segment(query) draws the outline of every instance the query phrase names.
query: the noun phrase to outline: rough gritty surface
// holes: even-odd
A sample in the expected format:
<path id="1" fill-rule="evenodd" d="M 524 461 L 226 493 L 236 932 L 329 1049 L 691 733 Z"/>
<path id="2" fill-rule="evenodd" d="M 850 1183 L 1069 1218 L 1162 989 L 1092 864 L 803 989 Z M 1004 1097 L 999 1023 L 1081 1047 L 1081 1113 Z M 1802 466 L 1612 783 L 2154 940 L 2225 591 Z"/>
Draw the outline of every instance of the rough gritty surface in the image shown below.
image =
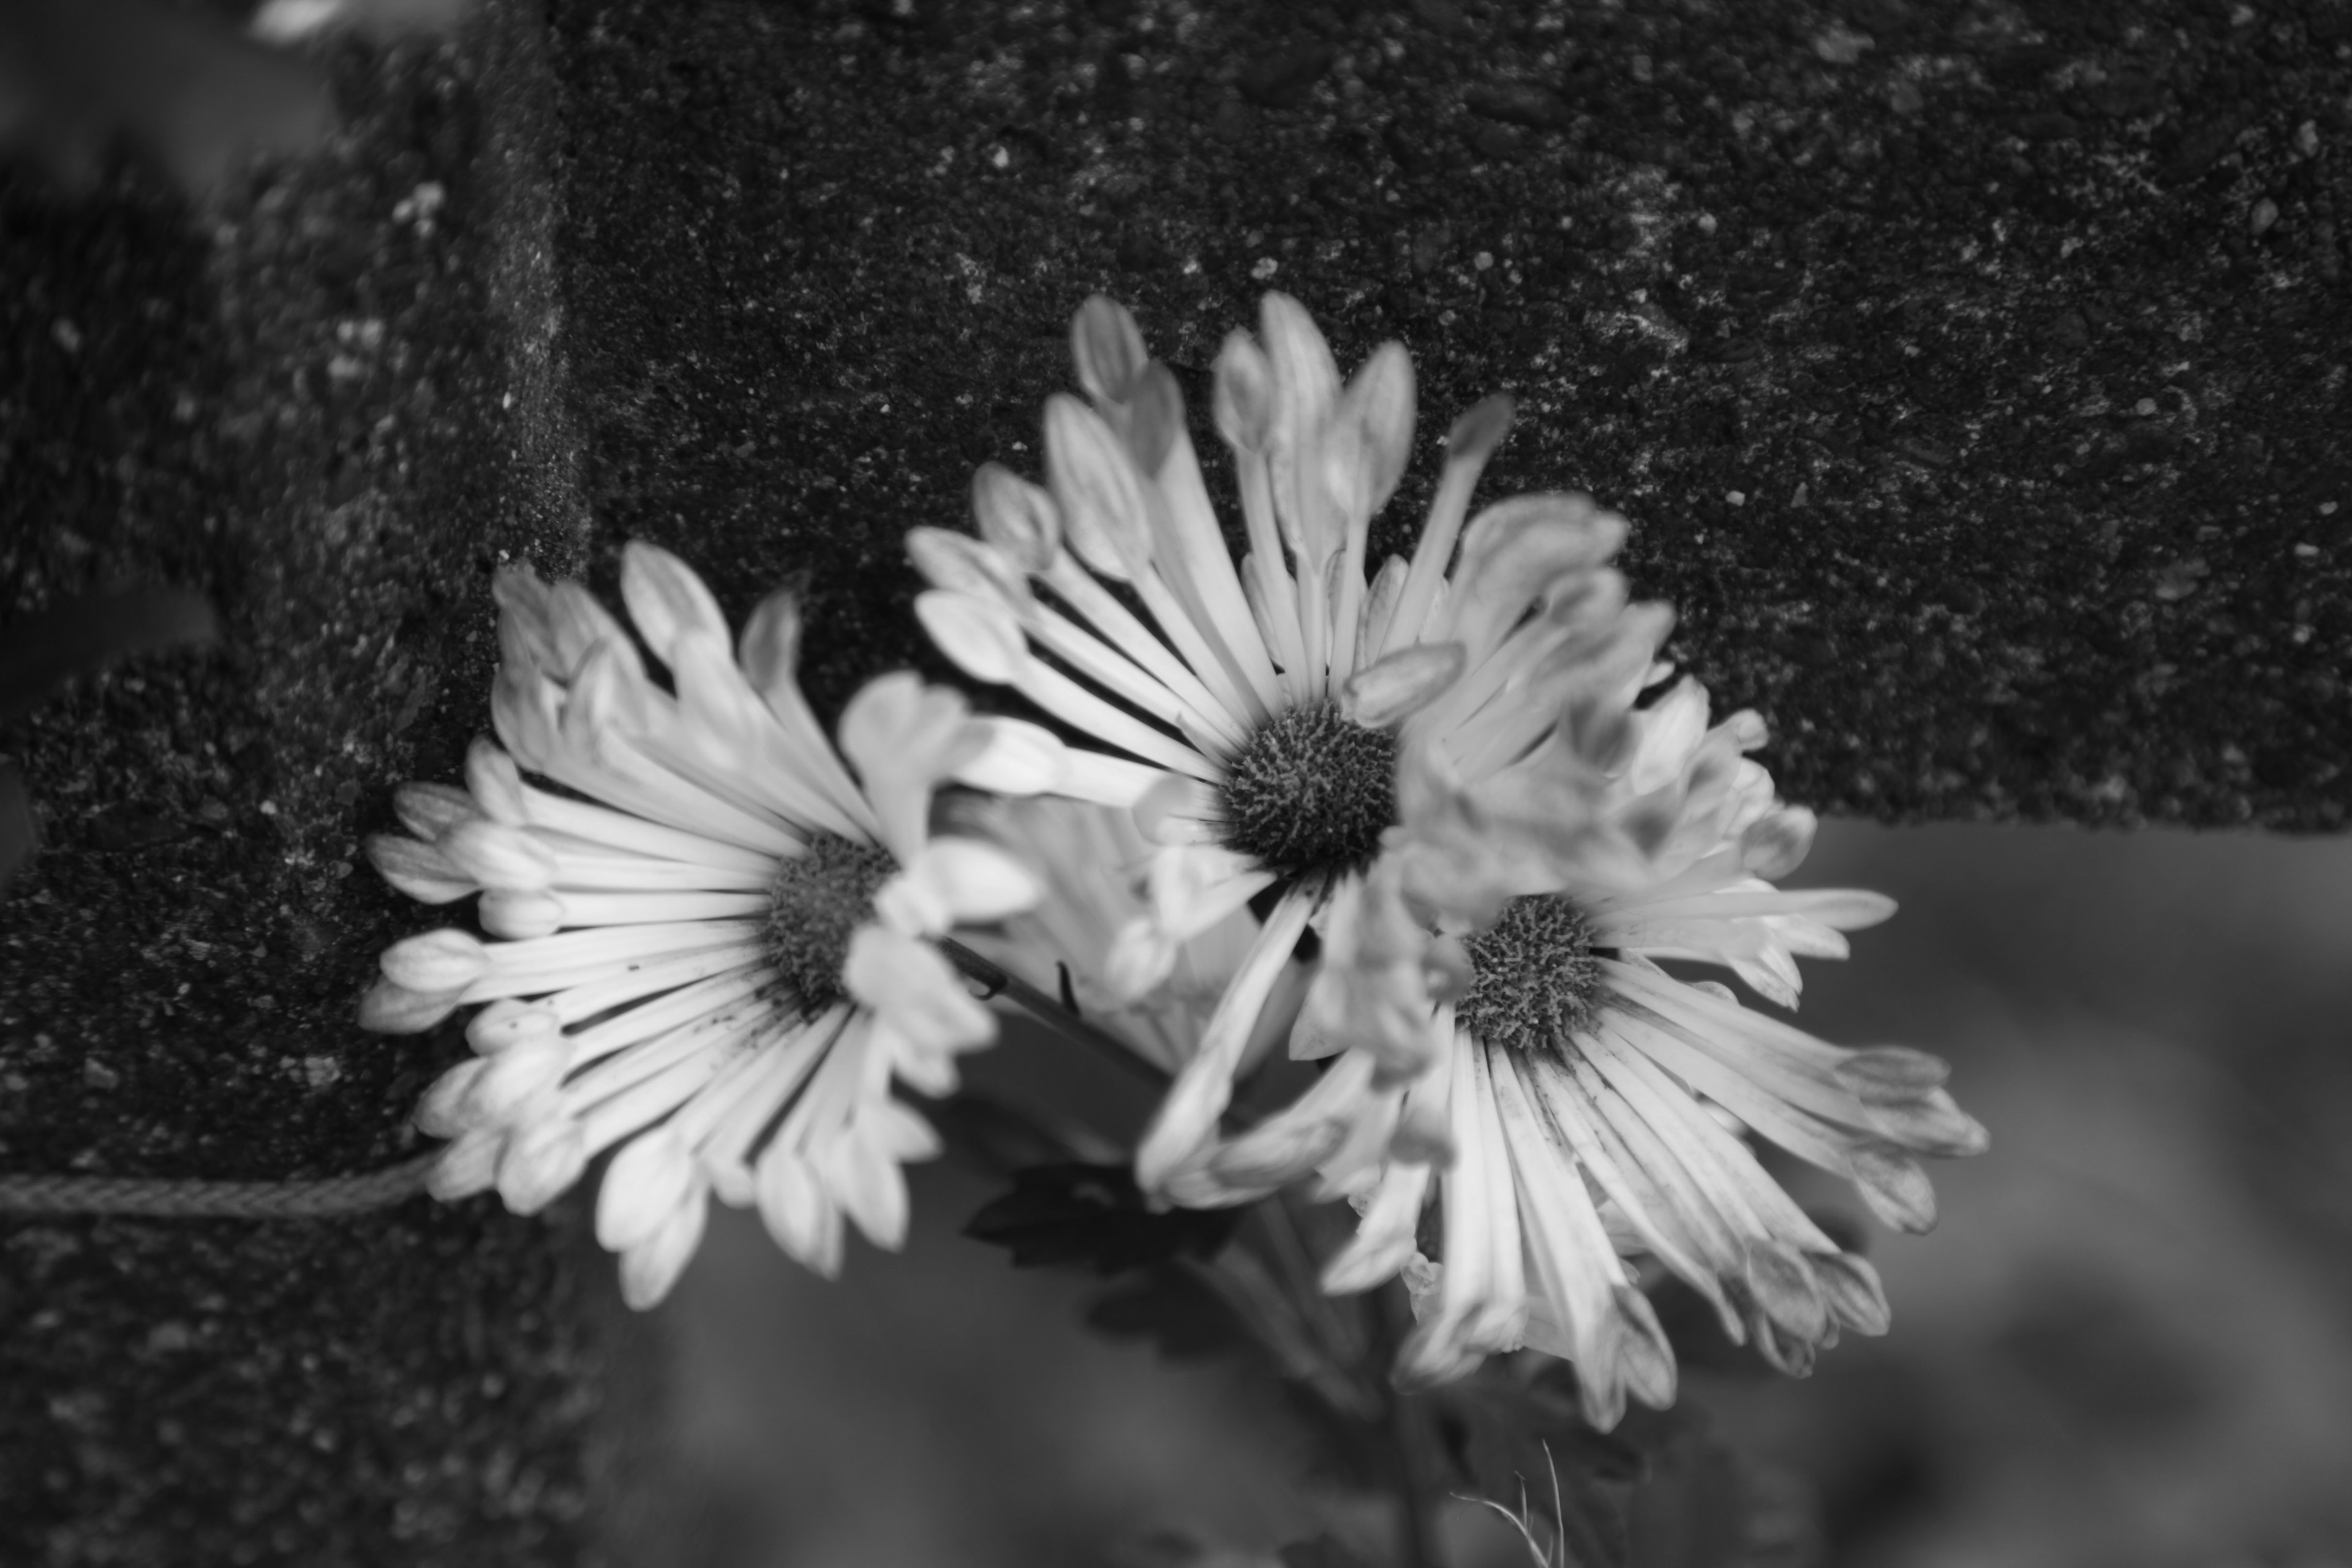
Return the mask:
<path id="1" fill-rule="evenodd" d="M 390 786 L 411 774 L 446 776 L 481 721 L 492 647 L 487 571 L 509 552 L 571 567 L 578 531 L 554 370 L 545 79 L 528 89 L 537 36 L 511 26 L 454 47 L 341 51 L 334 65 L 348 133 L 316 155 L 254 175 L 199 214 L 127 165 L 79 197 L 0 168 L 0 622 L 116 580 L 186 584 L 208 595 L 226 625 L 215 650 L 147 658 L 68 689 L 0 738 L 37 800 L 45 846 L 0 901 L 0 1171 L 260 1179 L 373 1170 L 421 1146 L 407 1119 L 421 1086 L 464 1048 L 452 1033 L 394 1042 L 361 1035 L 352 1014 L 382 945 L 429 919 L 386 890 L 356 856 L 362 834 L 390 826 Z M 120 1563 L 572 1563 L 632 1528 L 611 1475 L 632 1466 L 604 1373 L 623 1340 L 605 1261 L 568 1226 L 415 1201 L 365 1216 L 309 1223 L 0 1219 L 0 1563 L 32 1565 Z"/>
<path id="2" fill-rule="evenodd" d="M 1821 808 L 1895 818 L 2011 816 L 2334 827 L 2352 799 L 2352 626 L 2346 168 L 2352 147 L 2352 23 L 2340 5 L 2035 4 L 1360 4 L 698 5 L 554 3 L 571 163 L 562 271 L 590 431 L 598 569 L 635 533 L 680 549 L 740 613 L 772 580 L 806 572 L 817 617 L 810 680 L 823 700 L 893 659 L 936 670 L 910 631 L 900 531 L 957 519 L 971 467 L 992 456 L 1033 474 L 1041 400 L 1069 383 L 1065 323 L 1090 289 L 1126 300 L 1201 413 L 1215 346 L 1269 285 L 1295 291 L 1326 324 L 1345 365 L 1392 335 L 1412 349 L 1421 380 L 1421 457 L 1375 542 L 1402 546 L 1428 493 L 1443 425 L 1489 389 L 1517 393 L 1521 417 L 1482 491 L 1578 487 L 1627 513 L 1637 585 L 1681 607 L 1676 654 L 1728 703 L 1764 710 L 1783 790 Z"/>

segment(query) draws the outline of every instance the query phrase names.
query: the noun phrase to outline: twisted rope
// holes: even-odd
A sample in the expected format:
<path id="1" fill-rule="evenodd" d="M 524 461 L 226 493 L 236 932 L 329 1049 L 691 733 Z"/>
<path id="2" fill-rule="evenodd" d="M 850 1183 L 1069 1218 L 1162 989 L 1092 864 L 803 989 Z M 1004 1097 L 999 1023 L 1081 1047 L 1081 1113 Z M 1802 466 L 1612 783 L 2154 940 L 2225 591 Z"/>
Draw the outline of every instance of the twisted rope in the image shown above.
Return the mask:
<path id="1" fill-rule="evenodd" d="M 0 1173 L 0 1215 L 113 1214 L 159 1217 L 208 1217 L 259 1220 L 326 1217 L 390 1206 L 421 1192 L 440 1152 L 436 1150 L 377 1172 L 296 1182 L 184 1180 Z M 1161 1084 L 1164 1076 L 1076 1011 L 953 941 L 940 942 L 954 964 L 981 985 L 984 995 L 1009 994 L 1043 1020 L 1126 1068 Z"/>
<path id="2" fill-rule="evenodd" d="M 437 1150 L 376 1172 L 294 1182 L 148 1179 L 94 1176 L 0 1175 L 0 1214 L 108 1214 L 168 1217 L 212 1217 L 260 1220 L 325 1217 L 362 1212 L 394 1205 L 422 1191 L 428 1173 L 440 1155 Z"/>

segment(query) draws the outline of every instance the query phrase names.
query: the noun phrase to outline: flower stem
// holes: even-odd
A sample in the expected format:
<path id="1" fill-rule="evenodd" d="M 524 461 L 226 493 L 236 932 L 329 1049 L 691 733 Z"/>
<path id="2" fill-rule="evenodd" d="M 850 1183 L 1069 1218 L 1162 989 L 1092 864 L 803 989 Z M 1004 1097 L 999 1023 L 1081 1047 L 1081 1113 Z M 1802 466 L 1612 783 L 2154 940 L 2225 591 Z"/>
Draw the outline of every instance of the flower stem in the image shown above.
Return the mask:
<path id="1" fill-rule="evenodd" d="M 1373 1327 L 1374 1374 L 1385 1394 L 1396 1488 L 1402 1513 L 1399 1561 L 1408 1568 L 1444 1568 L 1434 1504 L 1444 1489 L 1437 1454 L 1423 1402 L 1416 1395 L 1396 1387 L 1388 1375 L 1412 1321 L 1401 1282 L 1392 1282 L 1369 1293 L 1367 1304 Z"/>
<path id="2" fill-rule="evenodd" d="M 1035 986 L 950 938 L 935 938 L 940 951 L 963 974 L 982 987 L 985 998 L 1002 994 L 1013 1000 L 1049 1027 L 1158 1087 L 1165 1087 L 1169 1076 L 1108 1031 L 1076 1013 Z"/>

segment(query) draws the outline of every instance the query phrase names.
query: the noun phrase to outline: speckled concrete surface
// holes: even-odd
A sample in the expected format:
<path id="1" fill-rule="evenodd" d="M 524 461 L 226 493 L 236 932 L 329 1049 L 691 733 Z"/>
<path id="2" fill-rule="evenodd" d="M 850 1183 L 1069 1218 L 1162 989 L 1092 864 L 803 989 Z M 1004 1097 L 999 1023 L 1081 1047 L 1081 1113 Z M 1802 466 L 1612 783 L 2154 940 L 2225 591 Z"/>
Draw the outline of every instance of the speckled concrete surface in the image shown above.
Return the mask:
<path id="1" fill-rule="evenodd" d="M 481 720 L 492 646 L 487 570 L 509 552 L 570 565 L 578 531 L 559 462 L 515 459 L 568 451 L 550 381 L 545 98 L 514 90 L 536 37 L 524 29 L 334 60 L 348 132 L 315 156 L 256 175 L 199 214 L 130 169 L 74 197 L 18 169 L 0 173 L 0 616 L 35 610 L 116 580 L 178 582 L 207 594 L 226 625 L 215 650 L 147 658 L 68 689 L 0 738 L 38 801 L 45 846 L 0 901 L 0 1171 L 262 1179 L 373 1170 L 420 1147 L 407 1113 L 430 1074 L 464 1048 L 452 1034 L 388 1042 L 352 1027 L 352 1007 L 382 944 L 420 921 L 355 858 L 361 834 L 387 826 L 394 781 L 450 772 Z M 45 1568 L 106 1563 L 576 1563 L 612 1525 L 613 1476 L 637 1465 L 612 1407 L 656 1394 L 605 1373 L 643 1326 L 617 1321 L 605 1267 L 578 1229 L 415 1201 L 366 1216 L 293 1223 L 9 1218 L 0 1237 L 0 1562 Z"/>
<path id="2" fill-rule="evenodd" d="M 1727 700 L 1761 707 L 1780 735 L 1771 761 L 1790 794 L 1822 808 L 1893 818 L 2037 816 L 2326 828 L 2345 820 L 2352 633 L 2346 169 L 2352 167 L 2352 27 L 2340 5 L 2040 3 L 1315 5 L 575 3 L 557 0 L 569 168 L 563 272 L 590 428 L 599 564 L 638 532 L 686 552 L 739 608 L 784 574 L 809 574 L 822 626 L 814 679 L 832 698 L 887 658 L 918 658 L 897 536 L 910 523 L 955 521 L 971 467 L 992 456 L 1034 472 L 1037 408 L 1068 381 L 1064 325 L 1088 290 L 1126 299 L 1200 409 L 1215 346 L 1270 284 L 1307 300 L 1349 363 L 1390 335 L 1412 348 L 1421 377 L 1423 450 L 1378 541 L 1401 543 L 1434 475 L 1434 436 L 1486 390 L 1517 393 L 1523 416 L 1486 488 L 1582 487 L 1628 513 L 1638 584 L 1682 607 L 1678 653 Z"/>

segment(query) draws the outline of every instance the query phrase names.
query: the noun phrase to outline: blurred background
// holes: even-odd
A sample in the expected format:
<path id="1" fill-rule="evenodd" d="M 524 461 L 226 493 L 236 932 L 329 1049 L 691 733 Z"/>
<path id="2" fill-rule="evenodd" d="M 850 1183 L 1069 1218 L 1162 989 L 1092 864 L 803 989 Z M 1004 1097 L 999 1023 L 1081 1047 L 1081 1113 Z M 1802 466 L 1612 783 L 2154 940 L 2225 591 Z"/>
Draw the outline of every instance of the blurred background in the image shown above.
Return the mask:
<path id="1" fill-rule="evenodd" d="M 1870 1232 L 1895 1315 L 1888 1338 L 1843 1343 L 1805 1383 L 1695 1366 L 1684 1391 L 1788 1499 L 1790 1537 L 1745 1560 L 1901 1567 L 2317 1568 L 2352 1562 L 2352 844 L 2251 836 L 1830 823 L 1798 884 L 1873 886 L 1903 901 L 1893 923 L 1858 936 L 1851 963 L 1810 965 L 1804 1022 L 1842 1044 L 1910 1042 L 1948 1058 L 1958 1099 L 1992 1129 L 1990 1155 L 1935 1170 L 1943 1221 L 1925 1238 Z M 1161 1563 L 1272 1561 L 1274 1548 L 1345 1521 L 1346 1503 L 1318 1492 L 1309 1452 L 1267 1393 L 1219 1362 L 1174 1364 L 1082 1328 L 1090 1279 L 1009 1268 L 1002 1253 L 957 1234 L 991 1184 L 937 1165 L 918 1179 L 916 1235 L 903 1258 L 857 1250 L 837 1286 L 788 1264 L 746 1215 L 725 1214 L 663 1318 L 680 1370 L 674 1436 L 698 1492 L 689 1562 L 721 1568 Z M 1463 1567 L 1528 1561 L 1508 1527 L 1465 1502 L 1446 1521 Z M 993 1056 L 997 1082 L 1076 1069 L 1051 1039 L 1013 1039 Z M 1639 1561 L 1690 1563 L 1688 1542 L 1657 1521 L 1636 1520 Z M 1859 1216 L 1861 1205 L 1827 1181 L 1799 1187 L 1808 1205 Z"/>

